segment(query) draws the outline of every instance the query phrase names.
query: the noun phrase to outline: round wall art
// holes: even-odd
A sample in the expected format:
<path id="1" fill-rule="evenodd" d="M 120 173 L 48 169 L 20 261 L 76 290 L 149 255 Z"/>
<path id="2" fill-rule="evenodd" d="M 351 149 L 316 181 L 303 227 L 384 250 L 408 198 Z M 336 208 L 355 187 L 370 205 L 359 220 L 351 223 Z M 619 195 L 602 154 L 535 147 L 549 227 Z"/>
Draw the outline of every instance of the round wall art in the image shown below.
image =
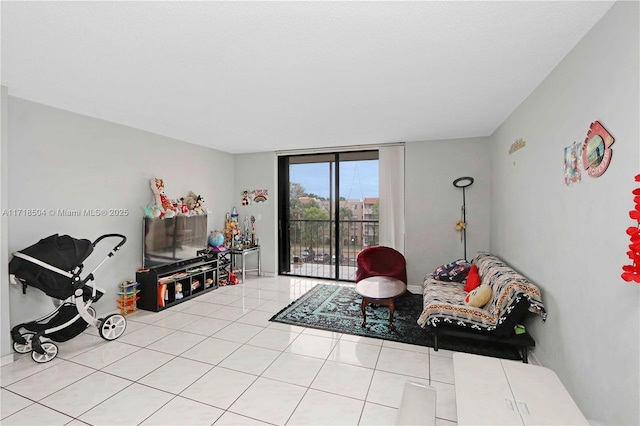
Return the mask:
<path id="1" fill-rule="evenodd" d="M 599 177 L 606 171 L 611 161 L 612 153 L 610 146 L 614 143 L 614 139 L 608 131 L 602 126 L 600 122 L 596 121 L 591 124 L 582 149 L 583 155 L 583 167 L 591 177 Z"/>

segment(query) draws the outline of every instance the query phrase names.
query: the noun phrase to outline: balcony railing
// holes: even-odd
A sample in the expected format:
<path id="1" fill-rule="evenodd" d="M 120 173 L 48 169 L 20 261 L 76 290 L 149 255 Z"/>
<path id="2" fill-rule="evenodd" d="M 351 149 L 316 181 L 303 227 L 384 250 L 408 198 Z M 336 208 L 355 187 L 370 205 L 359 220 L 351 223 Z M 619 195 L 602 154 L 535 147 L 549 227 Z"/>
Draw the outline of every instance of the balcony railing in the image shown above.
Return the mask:
<path id="1" fill-rule="evenodd" d="M 342 220 L 337 222 L 329 220 L 290 219 L 289 225 L 292 273 L 298 275 L 346 280 L 355 280 L 356 257 L 363 248 L 379 244 L 379 229 L 378 220 Z"/>

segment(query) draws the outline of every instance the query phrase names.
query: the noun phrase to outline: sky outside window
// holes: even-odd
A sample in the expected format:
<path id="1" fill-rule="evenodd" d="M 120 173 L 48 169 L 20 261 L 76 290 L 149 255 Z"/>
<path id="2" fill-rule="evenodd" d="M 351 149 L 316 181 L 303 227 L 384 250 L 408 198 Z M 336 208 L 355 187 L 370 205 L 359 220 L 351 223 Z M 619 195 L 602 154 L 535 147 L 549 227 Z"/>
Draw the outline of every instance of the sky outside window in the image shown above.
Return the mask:
<path id="1" fill-rule="evenodd" d="M 360 161 L 352 161 L 340 162 L 340 196 L 349 199 L 377 198 L 379 196 L 378 183 L 378 160 L 362 160 Z M 330 170 L 329 163 L 322 163 L 292 164 L 290 167 L 290 181 L 293 183 L 298 183 L 304 188 L 307 193 L 316 195 L 322 197 L 329 198 L 330 186 L 329 174 Z"/>

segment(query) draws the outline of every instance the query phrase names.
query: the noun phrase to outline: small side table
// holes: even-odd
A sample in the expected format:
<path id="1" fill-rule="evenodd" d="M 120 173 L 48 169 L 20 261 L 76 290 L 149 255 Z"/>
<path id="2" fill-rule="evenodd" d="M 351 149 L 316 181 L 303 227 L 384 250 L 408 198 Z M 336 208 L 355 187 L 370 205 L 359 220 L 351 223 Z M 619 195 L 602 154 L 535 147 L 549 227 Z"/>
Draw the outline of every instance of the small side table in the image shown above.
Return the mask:
<path id="1" fill-rule="evenodd" d="M 232 271 L 240 271 L 242 275 L 242 283 L 245 279 L 246 272 L 257 272 L 258 276 L 262 275 L 261 274 L 261 263 L 260 246 L 250 247 L 252 248 L 242 249 L 231 249 L 232 267 L 231 266 Z M 252 254 L 257 254 L 257 268 L 250 269 L 246 269 L 246 256 Z M 237 258 L 240 262 L 240 269 L 235 268 L 238 264 Z"/>
<path id="2" fill-rule="evenodd" d="M 389 328 L 394 331 L 393 318 L 395 307 L 394 298 L 399 296 L 406 292 L 407 288 L 405 283 L 395 278 L 380 276 L 365 278 L 357 283 L 355 288 L 356 292 L 362 296 L 361 310 L 363 315 L 363 320 L 362 324 L 363 328 L 366 324 L 366 306 L 371 303 L 389 306 L 390 311 L 389 320 Z"/>

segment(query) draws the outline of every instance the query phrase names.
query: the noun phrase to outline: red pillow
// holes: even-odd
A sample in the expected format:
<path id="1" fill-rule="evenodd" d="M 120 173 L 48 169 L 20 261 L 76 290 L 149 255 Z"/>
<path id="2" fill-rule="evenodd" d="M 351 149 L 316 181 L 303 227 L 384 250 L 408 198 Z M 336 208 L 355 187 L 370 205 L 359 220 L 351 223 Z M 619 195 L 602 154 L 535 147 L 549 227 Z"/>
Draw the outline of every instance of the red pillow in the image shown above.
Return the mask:
<path id="1" fill-rule="evenodd" d="M 472 265 L 472 266 L 468 274 L 466 282 L 464 289 L 465 292 L 470 292 L 480 285 L 480 277 L 478 273 L 478 270 L 476 265 Z"/>

